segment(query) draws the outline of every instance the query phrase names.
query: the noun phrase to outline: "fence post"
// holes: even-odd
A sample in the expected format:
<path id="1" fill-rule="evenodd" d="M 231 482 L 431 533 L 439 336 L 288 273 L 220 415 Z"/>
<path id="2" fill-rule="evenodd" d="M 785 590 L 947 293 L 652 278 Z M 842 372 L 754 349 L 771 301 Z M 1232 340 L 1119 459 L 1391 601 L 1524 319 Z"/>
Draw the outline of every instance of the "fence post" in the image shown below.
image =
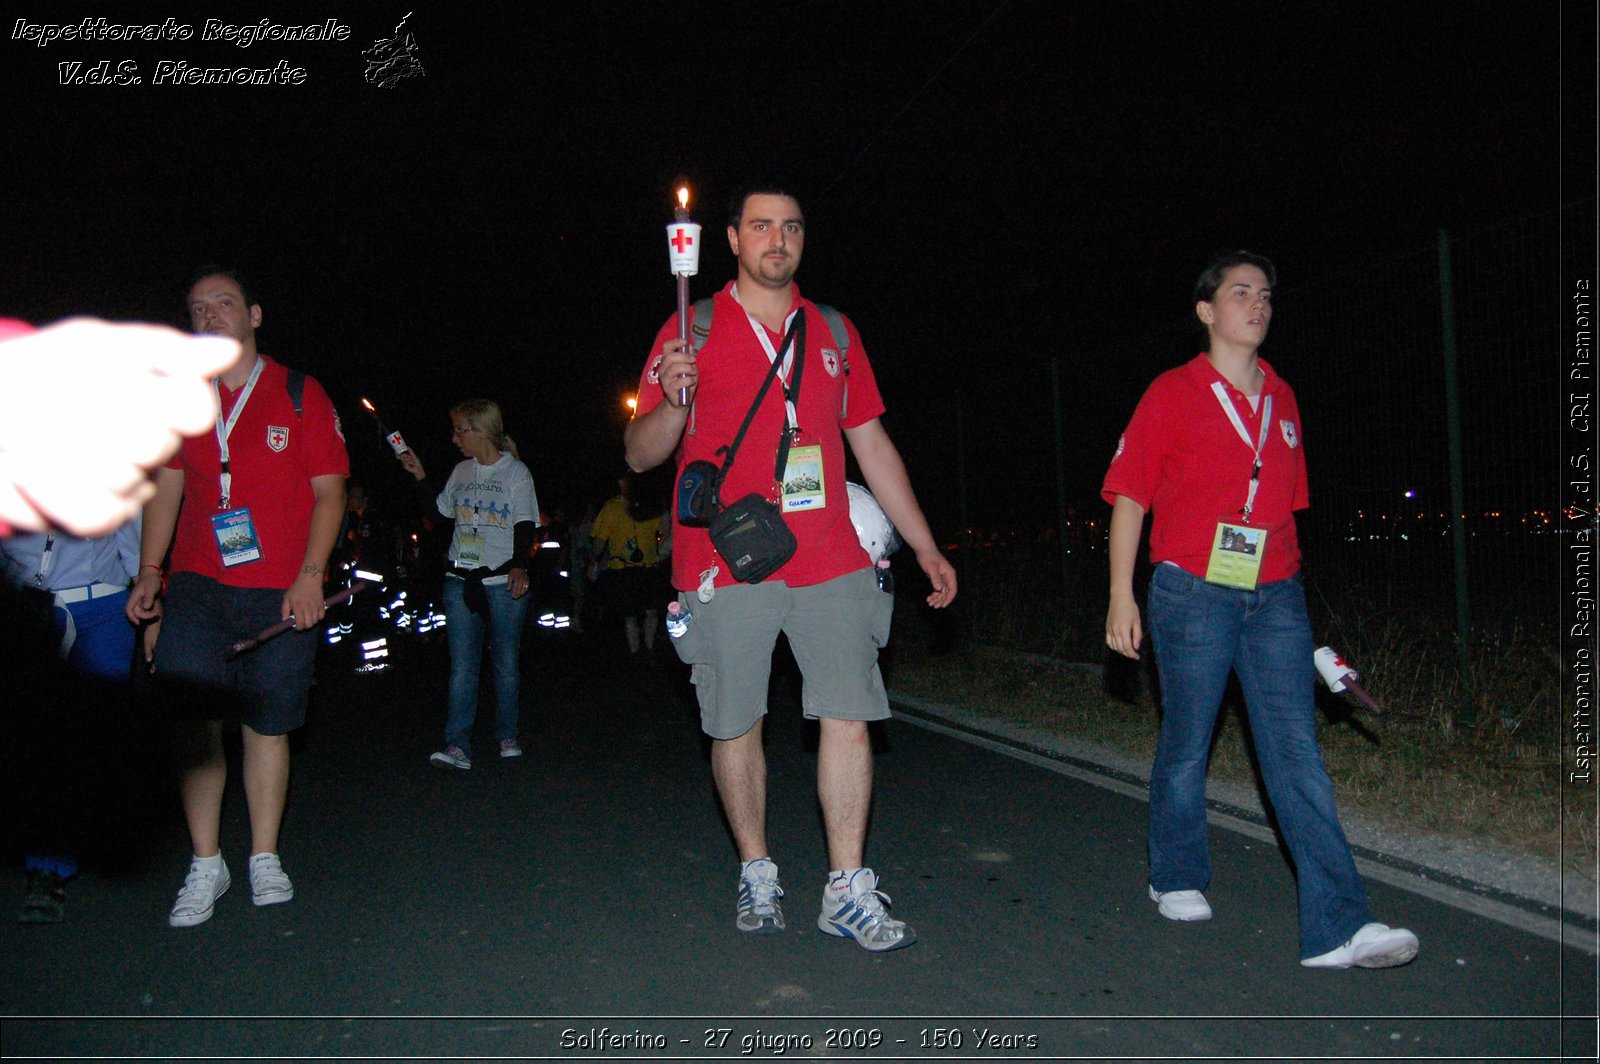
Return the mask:
<path id="1" fill-rule="evenodd" d="M 970 533 L 967 478 L 966 472 L 964 416 L 962 399 L 958 391 L 957 397 L 956 426 L 957 468 L 960 535 L 958 541 L 962 567 L 961 578 L 965 579 L 967 575 L 966 566 L 970 551 Z"/>
<path id="2" fill-rule="evenodd" d="M 1070 605 L 1069 552 L 1067 537 L 1067 513 L 1064 448 L 1064 436 L 1061 397 L 1059 358 L 1053 357 L 1051 362 L 1057 507 L 1057 533 L 1060 562 L 1060 574 L 1063 618 Z"/>
<path id="3" fill-rule="evenodd" d="M 1446 406 L 1457 639 L 1457 664 L 1460 692 L 1458 723 L 1464 730 L 1472 728 L 1476 720 L 1471 678 L 1470 641 L 1462 440 L 1452 256 L 1448 231 L 1440 229 L 1438 235 L 1441 318 Z"/>

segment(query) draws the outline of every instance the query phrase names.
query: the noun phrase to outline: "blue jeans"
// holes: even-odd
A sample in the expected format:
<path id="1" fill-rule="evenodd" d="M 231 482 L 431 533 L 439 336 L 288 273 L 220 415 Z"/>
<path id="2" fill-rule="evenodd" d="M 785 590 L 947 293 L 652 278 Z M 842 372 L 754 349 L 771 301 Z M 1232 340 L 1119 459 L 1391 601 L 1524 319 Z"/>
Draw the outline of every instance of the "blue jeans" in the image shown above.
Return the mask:
<path id="1" fill-rule="evenodd" d="M 486 630 L 496 698 L 496 739 L 502 740 L 518 738 L 520 683 L 519 651 L 523 627 L 531 596 L 512 599 L 505 584 L 484 587 L 489 606 L 486 615 L 474 614 L 465 604 L 464 581 L 448 574 L 442 582 L 451 665 L 449 684 L 449 709 L 445 732 L 446 745 L 455 745 L 471 757 L 471 734 L 476 717 L 480 667 Z"/>
<path id="2" fill-rule="evenodd" d="M 1162 690 L 1163 717 L 1152 776 L 1149 837 L 1150 885 L 1159 892 L 1207 888 L 1211 879 L 1204 789 L 1210 746 L 1229 672 L 1237 672 L 1243 689 L 1254 747 L 1272 808 L 1294 864 L 1298 885 L 1301 958 L 1313 957 L 1338 947 L 1371 918 L 1366 895 L 1336 813 L 1332 788 L 1315 737 L 1313 640 L 1300 577 L 1265 584 L 1250 592 L 1213 585 L 1171 564 L 1160 564 L 1151 579 L 1148 614 Z"/>

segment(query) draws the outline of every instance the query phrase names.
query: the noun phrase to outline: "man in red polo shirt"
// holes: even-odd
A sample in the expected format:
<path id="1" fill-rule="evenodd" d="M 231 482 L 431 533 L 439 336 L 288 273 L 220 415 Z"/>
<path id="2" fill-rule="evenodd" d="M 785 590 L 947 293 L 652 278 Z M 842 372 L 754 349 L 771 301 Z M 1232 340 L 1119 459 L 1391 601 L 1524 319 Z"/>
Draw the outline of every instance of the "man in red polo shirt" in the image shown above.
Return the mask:
<path id="1" fill-rule="evenodd" d="M 288 902 L 294 889 L 278 858 L 278 839 L 289 779 L 289 732 L 303 724 L 316 644 L 311 630 L 324 615 L 323 574 L 341 524 L 348 462 L 338 418 L 323 387 L 258 353 L 255 334 L 263 313 L 237 274 L 217 267 L 200 270 L 187 295 L 192 327 L 199 334 L 229 336 L 241 345 L 241 360 L 215 381 L 218 409 L 214 430 L 185 440 L 176 457 L 155 475 L 156 495 L 145 507 L 140 574 L 129 596 L 128 616 L 136 623 L 162 619 L 153 661 L 158 679 L 181 681 L 206 690 L 203 718 L 178 721 L 182 797 L 195 855 L 168 922 L 177 928 L 206 922 L 231 880 L 220 851 L 220 815 L 227 769 L 221 739 L 222 718 L 239 719 L 243 740 L 243 775 L 253 837 L 248 871 L 255 905 Z M 229 661 L 232 643 L 292 616 L 295 630 Z M 170 582 L 162 593 L 163 562 L 171 545 Z"/>
<path id="2" fill-rule="evenodd" d="M 911 928 L 886 913 L 873 870 L 862 865 L 872 786 L 872 762 L 867 723 L 890 716 L 876 657 L 888 636 L 893 597 L 881 590 L 852 523 L 845 481 L 844 445 L 847 440 L 864 477 L 931 582 L 930 606 L 948 606 L 956 592 L 956 573 L 936 546 L 897 451 L 879 419 L 884 410 L 871 366 L 853 326 L 846 319 L 849 347 L 842 352 L 824 315 L 793 284 L 805 238 L 805 222 L 794 196 L 765 188 L 735 198 L 726 234 L 738 264 L 737 278 L 714 298 L 711 334 L 698 354 L 676 336 L 675 319 L 662 327 L 640 380 L 637 412 L 626 436 L 628 465 L 641 473 L 677 455 L 678 467 L 700 459 L 722 464 L 720 449 L 731 443 L 773 364 L 779 375 L 751 422 L 719 495 L 727 503 L 754 492 L 778 503 L 798 545 L 792 557 L 763 583 L 737 583 L 704 529 L 682 526 L 673 515 L 673 580 L 692 625 L 673 645 L 692 667 L 704 730 L 712 739 L 712 769 L 741 859 L 736 927 L 756 935 L 784 930 L 778 872 L 766 842 L 766 770 L 761 737 L 771 653 L 780 630 L 786 634 L 804 677 L 803 712 L 820 722 L 818 781 L 830 862 L 818 928 L 874 951 L 894 950 L 916 941 Z M 775 472 L 780 434 L 788 431 L 791 444 L 781 486 Z"/>

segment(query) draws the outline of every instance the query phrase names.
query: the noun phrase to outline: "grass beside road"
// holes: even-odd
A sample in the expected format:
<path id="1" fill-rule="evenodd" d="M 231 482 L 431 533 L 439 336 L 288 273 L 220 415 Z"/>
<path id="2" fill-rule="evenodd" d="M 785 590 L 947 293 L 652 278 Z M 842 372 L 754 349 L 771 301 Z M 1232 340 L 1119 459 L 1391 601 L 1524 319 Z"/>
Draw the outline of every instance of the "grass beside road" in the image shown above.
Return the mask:
<path id="1" fill-rule="evenodd" d="M 1518 729 L 1487 725 L 1468 732 L 1444 728 L 1425 714 L 1385 715 L 1353 714 L 1341 697 L 1320 692 L 1319 738 L 1341 809 L 1393 832 L 1445 836 L 1487 843 L 1506 851 L 1563 863 L 1568 870 L 1593 876 L 1596 858 L 1592 792 L 1563 795 L 1557 748 Z M 1109 677 L 1042 657 L 960 639 L 949 653 L 934 655 L 926 611 L 903 599 L 896 614 L 896 636 L 889 678 L 892 689 L 1107 747 L 1148 766 L 1153 754 L 1160 717 L 1147 669 L 1113 670 Z M 1231 695 L 1219 722 L 1209 778 L 1250 786 L 1255 783 L 1242 703 Z"/>

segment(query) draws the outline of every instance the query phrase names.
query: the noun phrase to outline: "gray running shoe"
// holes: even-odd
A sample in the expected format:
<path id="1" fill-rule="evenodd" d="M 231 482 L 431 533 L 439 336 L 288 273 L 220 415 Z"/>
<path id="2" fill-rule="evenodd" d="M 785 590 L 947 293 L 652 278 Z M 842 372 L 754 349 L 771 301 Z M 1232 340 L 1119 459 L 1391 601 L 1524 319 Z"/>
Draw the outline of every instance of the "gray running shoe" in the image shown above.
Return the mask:
<path id="1" fill-rule="evenodd" d="M 472 764 L 470 756 L 457 745 L 452 744 L 447 746 L 444 750 L 433 753 L 429 758 L 430 764 L 436 767 L 450 769 L 471 770 Z"/>
<path id="2" fill-rule="evenodd" d="M 769 934 L 783 931 L 785 927 L 783 914 L 778 900 L 784 893 L 779 883 L 777 866 L 770 859 L 762 858 L 744 864 L 740 875 L 736 925 L 740 931 L 752 934 Z"/>

